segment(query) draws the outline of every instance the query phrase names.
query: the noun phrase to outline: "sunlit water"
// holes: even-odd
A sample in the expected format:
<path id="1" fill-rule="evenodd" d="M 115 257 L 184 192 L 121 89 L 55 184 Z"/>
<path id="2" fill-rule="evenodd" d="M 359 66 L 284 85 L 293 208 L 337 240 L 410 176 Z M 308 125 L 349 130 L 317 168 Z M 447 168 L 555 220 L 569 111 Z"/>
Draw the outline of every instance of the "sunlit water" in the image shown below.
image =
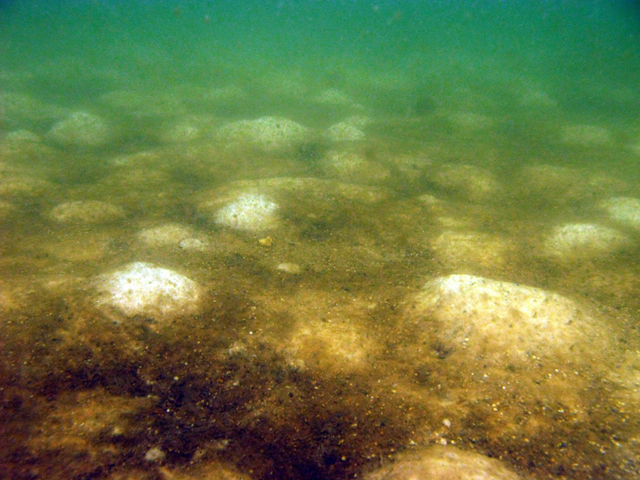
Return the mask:
<path id="1" fill-rule="evenodd" d="M 631 2 L 365 1 L 100 1 L 0 2 L 0 305 L 2 362 L 0 372 L 0 477 L 15 479 L 264 479 L 429 478 L 445 463 L 470 478 L 492 457 L 487 478 L 636 479 L 640 474 L 640 264 L 640 13 Z"/>

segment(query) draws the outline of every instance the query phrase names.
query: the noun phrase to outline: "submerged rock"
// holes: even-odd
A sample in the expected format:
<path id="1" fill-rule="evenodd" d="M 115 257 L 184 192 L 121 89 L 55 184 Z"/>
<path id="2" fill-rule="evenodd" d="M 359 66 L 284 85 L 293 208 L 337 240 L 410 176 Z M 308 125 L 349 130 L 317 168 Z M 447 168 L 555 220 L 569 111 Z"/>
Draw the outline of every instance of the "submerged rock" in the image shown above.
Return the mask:
<path id="1" fill-rule="evenodd" d="M 451 447 L 432 447 L 420 453 L 405 456 L 389 466 L 384 467 L 365 476 L 364 480 L 519 480 L 519 476 L 497 460 L 489 458 L 474 452 L 467 452 Z"/>
<path id="2" fill-rule="evenodd" d="M 62 203 L 55 207 L 49 214 L 50 218 L 58 222 L 65 223 L 87 223 L 94 224 L 112 222 L 125 218 L 125 212 L 121 207 L 105 202 L 93 200 L 86 200 L 84 201 L 75 201 Z"/>
<path id="3" fill-rule="evenodd" d="M 600 225 L 576 223 L 557 226 L 552 230 L 546 239 L 544 245 L 545 252 L 553 257 L 565 259 L 576 259 L 598 257 L 613 253 L 630 244 L 630 238 L 617 230 Z"/>
<path id="4" fill-rule="evenodd" d="M 600 203 L 599 206 L 614 220 L 625 226 L 636 230 L 640 230 L 640 199 L 629 197 L 615 197 Z"/>
<path id="5" fill-rule="evenodd" d="M 378 163 L 368 160 L 358 153 L 351 151 L 331 151 L 318 163 L 327 176 L 337 178 L 344 181 L 350 181 L 356 183 L 371 183 L 382 182 L 390 177 L 390 171 Z"/>
<path id="6" fill-rule="evenodd" d="M 326 136 L 331 140 L 337 142 L 347 141 L 351 142 L 365 139 L 366 135 L 362 129 L 355 125 L 346 121 L 331 125 L 326 132 Z"/>
<path id="7" fill-rule="evenodd" d="M 570 146 L 587 147 L 609 146 L 613 144 L 614 139 L 612 133 L 607 128 L 596 125 L 570 125 L 562 128 L 561 133 L 561 138 L 562 142 Z"/>
<path id="8" fill-rule="evenodd" d="M 206 238 L 202 237 L 190 228 L 179 224 L 165 224 L 160 226 L 144 229 L 138 233 L 139 240 L 146 245 L 153 248 L 168 247 L 177 247 L 186 250 L 203 250 L 207 248 L 209 244 Z"/>
<path id="9" fill-rule="evenodd" d="M 85 112 L 75 112 L 68 117 L 55 124 L 48 133 L 49 138 L 59 144 L 82 147 L 99 147 L 111 141 L 112 137 L 112 129 L 103 119 L 93 114 Z"/>
<path id="10" fill-rule="evenodd" d="M 114 311 L 118 314 L 127 317 L 141 316 L 157 320 L 161 320 L 177 316 L 194 314 L 199 311 L 202 301 L 202 291 L 199 285 L 192 280 L 174 271 L 159 267 L 143 262 L 134 262 L 122 269 L 99 277 L 96 283 L 97 294 L 95 300 L 98 307 L 109 312 Z"/>
<path id="11" fill-rule="evenodd" d="M 265 116 L 254 120 L 241 120 L 225 125 L 218 130 L 218 134 L 220 138 L 232 144 L 247 145 L 260 148 L 269 151 L 275 151 L 290 147 L 296 142 L 303 140 L 309 131 L 306 127 L 286 118 L 280 117 Z"/>
<path id="12" fill-rule="evenodd" d="M 440 348 L 460 350 L 466 358 L 483 358 L 483 363 L 496 365 L 506 361 L 522 363 L 533 357 L 556 357 L 580 360 L 580 356 L 594 349 L 602 351 L 606 345 L 606 333 L 584 307 L 568 298 L 537 288 L 468 275 L 452 275 L 428 281 L 417 298 L 414 316 L 443 344 Z"/>
<path id="13" fill-rule="evenodd" d="M 258 232 L 273 229 L 278 226 L 278 213 L 279 206 L 264 195 L 258 194 L 243 194 L 233 201 L 227 204 L 216 212 L 213 220 L 217 224 L 239 230 L 243 230 L 253 232 Z"/>
<path id="14" fill-rule="evenodd" d="M 258 232 L 274 229 L 286 224 L 290 226 L 296 221 L 299 227 L 306 222 L 315 221 L 325 215 L 333 215 L 346 205 L 354 206 L 363 205 L 370 205 L 388 198 L 389 192 L 383 189 L 347 183 L 307 178 L 278 177 L 265 179 L 233 182 L 225 186 L 206 192 L 202 203 L 197 207 L 201 212 L 219 225 L 250 232 Z"/>

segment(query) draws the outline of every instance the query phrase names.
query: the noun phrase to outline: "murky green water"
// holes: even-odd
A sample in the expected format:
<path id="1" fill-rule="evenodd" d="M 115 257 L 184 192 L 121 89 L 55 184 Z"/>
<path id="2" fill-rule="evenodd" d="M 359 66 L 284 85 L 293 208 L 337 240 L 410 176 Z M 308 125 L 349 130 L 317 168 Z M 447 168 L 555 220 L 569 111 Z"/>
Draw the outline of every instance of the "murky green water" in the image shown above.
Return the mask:
<path id="1" fill-rule="evenodd" d="M 429 478 L 634 479 L 640 475 L 640 262 L 640 11 L 632 2 L 348 1 L 214 1 L 0 2 L 0 477 L 11 479 L 264 479 Z"/>

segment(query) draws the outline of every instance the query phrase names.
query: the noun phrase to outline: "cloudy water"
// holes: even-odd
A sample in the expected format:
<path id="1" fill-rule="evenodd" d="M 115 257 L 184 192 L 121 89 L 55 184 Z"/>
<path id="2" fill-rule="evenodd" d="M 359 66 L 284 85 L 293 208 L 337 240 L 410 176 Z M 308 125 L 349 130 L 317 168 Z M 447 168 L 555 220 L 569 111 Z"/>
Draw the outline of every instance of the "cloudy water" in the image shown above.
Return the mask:
<path id="1" fill-rule="evenodd" d="M 636 479 L 640 474 L 640 9 L 630 1 L 123 1 L 22 1 L 0 2 L 0 478 L 21 480 L 374 479 Z"/>

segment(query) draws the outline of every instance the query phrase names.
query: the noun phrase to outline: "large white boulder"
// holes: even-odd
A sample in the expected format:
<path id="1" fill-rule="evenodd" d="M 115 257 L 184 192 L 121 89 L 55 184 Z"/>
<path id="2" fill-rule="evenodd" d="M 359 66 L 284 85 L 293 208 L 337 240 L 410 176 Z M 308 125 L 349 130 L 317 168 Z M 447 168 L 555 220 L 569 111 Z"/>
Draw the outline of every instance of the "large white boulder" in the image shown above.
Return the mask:
<path id="1" fill-rule="evenodd" d="M 482 358 L 484 363 L 497 365 L 507 361 L 522 364 L 533 358 L 549 357 L 580 360 L 584 353 L 594 349 L 600 351 L 607 345 L 606 332 L 586 308 L 566 297 L 537 288 L 469 275 L 451 275 L 428 281 L 417 296 L 413 315 L 422 323 L 427 334 L 435 341 L 443 343 L 441 349 L 450 349 L 462 352 L 465 358 Z"/>
<path id="2" fill-rule="evenodd" d="M 391 465 L 385 466 L 363 477 L 366 480 L 517 480 L 521 477 L 497 460 L 486 457 L 477 453 L 464 451 L 451 447 L 433 447 L 425 450 L 399 459 Z"/>
<path id="3" fill-rule="evenodd" d="M 162 320 L 178 316 L 194 314 L 200 310 L 203 296 L 201 287 L 194 281 L 174 271 L 142 262 L 134 262 L 119 270 L 100 276 L 96 282 L 96 289 L 97 293 L 95 301 L 98 307 L 107 313 L 130 318 L 139 316 L 156 320 Z"/>

